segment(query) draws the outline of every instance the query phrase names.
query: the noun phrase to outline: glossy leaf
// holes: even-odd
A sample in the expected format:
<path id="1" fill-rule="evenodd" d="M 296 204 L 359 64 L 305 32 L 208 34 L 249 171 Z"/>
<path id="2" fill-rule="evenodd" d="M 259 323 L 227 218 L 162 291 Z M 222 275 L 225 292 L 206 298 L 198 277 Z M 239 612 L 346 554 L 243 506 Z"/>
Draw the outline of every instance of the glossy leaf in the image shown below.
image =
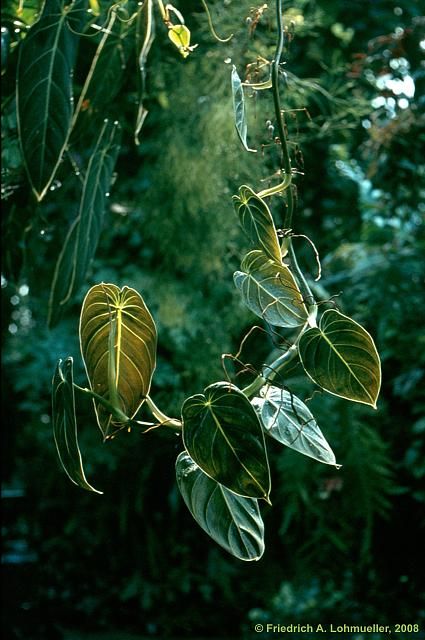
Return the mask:
<path id="1" fill-rule="evenodd" d="M 306 322 L 308 313 L 303 301 L 301 293 L 291 272 L 287 266 L 277 263 L 270 259 L 260 250 L 255 250 L 247 254 L 241 263 L 241 271 L 237 271 L 234 275 L 234 284 L 241 292 L 244 302 L 251 311 L 271 325 L 291 328 L 302 325 Z"/>
<path id="2" fill-rule="evenodd" d="M 328 310 L 322 315 L 319 326 L 308 330 L 302 335 L 299 344 L 299 353 L 304 368 L 309 377 L 317 384 L 330 393 L 350 400 L 370 405 L 375 408 L 381 385 L 381 369 L 379 356 L 372 338 L 368 332 L 355 321 L 335 310 Z"/>
<path id="3" fill-rule="evenodd" d="M 86 479 L 82 464 L 82 460 L 78 442 L 73 383 L 73 357 L 67 357 L 65 361 L 59 360 L 56 367 L 52 383 L 52 410 L 54 439 L 61 464 L 71 481 L 85 490 L 102 493 L 89 484 Z"/>
<path id="4" fill-rule="evenodd" d="M 106 120 L 103 125 L 95 148 L 91 156 L 84 180 L 78 216 L 70 228 L 56 265 L 49 300 L 49 314 L 48 321 L 50 326 L 55 325 L 60 318 L 63 308 L 73 295 L 84 282 L 89 265 L 95 253 L 103 225 L 105 209 L 119 147 L 119 128 L 117 123 L 112 123 Z"/>
<path id="5" fill-rule="evenodd" d="M 232 90 L 233 106 L 234 115 L 236 130 L 243 145 L 246 150 L 252 152 L 256 152 L 256 150 L 248 147 L 247 140 L 247 121 L 245 107 L 244 91 L 242 83 L 235 66 L 233 65 L 231 77 Z"/>
<path id="6" fill-rule="evenodd" d="M 260 198 L 255 193 L 249 186 L 244 185 L 239 188 L 239 196 L 233 196 L 236 211 L 243 229 L 255 249 L 262 249 L 267 256 L 276 262 L 280 264 L 282 260 L 280 245 L 272 216 L 267 204 Z"/>
<path id="7" fill-rule="evenodd" d="M 298 398 L 288 391 L 272 386 L 266 386 L 261 391 L 261 397 L 253 399 L 252 404 L 256 409 L 267 433 L 276 440 L 293 449 L 320 462 L 336 466 L 335 456 L 308 407 Z"/>
<path id="8" fill-rule="evenodd" d="M 185 401 L 182 408 L 183 430 L 183 439 L 185 447 L 191 457 L 206 474 L 232 491 L 243 496 L 268 499 L 270 488 L 270 474 L 263 432 L 256 412 L 245 395 L 235 386 L 226 382 L 218 382 L 207 387 L 202 394 L 194 395 Z"/>
<path id="9" fill-rule="evenodd" d="M 264 553 L 264 527 L 257 500 L 253 498 L 244 497 L 237 495 L 205 474 L 186 452 L 181 452 L 176 461 L 176 476 L 178 486 L 186 505 L 196 521 L 213 540 L 234 556 L 245 561 L 259 560 Z"/>
<path id="10" fill-rule="evenodd" d="M 20 47 L 17 72 L 17 107 L 19 136 L 25 167 L 34 192 L 39 201 L 44 197 L 53 179 L 60 162 L 68 140 L 73 109 L 72 76 L 78 41 L 77 33 L 80 25 L 81 6 L 77 3 L 67 6 L 59 0 L 46 0 L 43 13 L 40 18 L 32 27 Z"/>
<path id="11" fill-rule="evenodd" d="M 140 407 L 149 391 L 152 377 L 155 368 L 157 335 L 154 321 L 142 298 L 135 290 L 128 287 L 119 288 L 115 285 L 102 283 L 91 288 L 87 294 L 83 303 L 80 320 L 80 342 L 82 354 L 91 389 L 131 419 Z M 99 427 L 106 438 L 111 430 L 120 421 L 96 399 L 94 403 Z"/>

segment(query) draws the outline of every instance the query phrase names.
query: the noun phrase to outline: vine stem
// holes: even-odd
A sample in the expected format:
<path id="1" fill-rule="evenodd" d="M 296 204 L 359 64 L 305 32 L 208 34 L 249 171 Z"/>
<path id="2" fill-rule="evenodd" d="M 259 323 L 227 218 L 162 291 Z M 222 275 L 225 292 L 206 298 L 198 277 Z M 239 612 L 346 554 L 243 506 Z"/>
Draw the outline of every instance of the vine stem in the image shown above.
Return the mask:
<path id="1" fill-rule="evenodd" d="M 282 0 L 276 0 L 277 25 L 278 33 L 278 40 L 276 48 L 275 57 L 272 63 L 271 73 L 273 98 L 275 114 L 281 146 L 281 169 L 283 173 L 292 177 L 292 171 L 289 151 L 282 114 L 279 90 L 279 67 L 284 45 L 284 33 L 282 17 L 283 11 L 282 4 Z M 310 324 L 314 326 L 317 313 L 317 306 L 310 288 L 298 264 L 292 244 L 291 237 L 286 237 L 285 243 L 290 261 L 290 267 L 296 278 L 302 295 L 309 313 Z M 285 230 L 291 228 L 294 209 L 294 195 L 292 183 L 286 190 L 287 198 L 287 206 L 284 225 Z"/>
<path id="2" fill-rule="evenodd" d="M 176 431 L 181 432 L 182 430 L 182 422 L 176 419 L 171 418 L 162 412 L 153 401 L 150 396 L 146 396 L 146 403 L 153 416 L 158 420 L 161 426 L 169 427 Z"/>
<path id="3" fill-rule="evenodd" d="M 254 379 L 252 383 L 243 389 L 243 393 L 248 397 L 252 397 L 266 384 L 272 382 L 275 377 L 294 359 L 298 351 L 297 345 L 294 344 L 274 361 L 270 364 L 264 366 L 261 374 Z"/>

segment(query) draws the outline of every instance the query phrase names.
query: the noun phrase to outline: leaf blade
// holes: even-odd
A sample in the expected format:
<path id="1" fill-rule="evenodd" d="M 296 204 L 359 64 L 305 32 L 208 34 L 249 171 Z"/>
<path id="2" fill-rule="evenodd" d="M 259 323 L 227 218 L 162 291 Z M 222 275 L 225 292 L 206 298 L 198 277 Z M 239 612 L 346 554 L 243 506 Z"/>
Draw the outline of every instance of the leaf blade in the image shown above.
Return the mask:
<path id="1" fill-rule="evenodd" d="M 17 71 L 17 87 L 16 91 L 18 132 L 25 167 L 34 193 L 39 202 L 44 197 L 55 175 L 68 141 L 73 108 L 72 76 L 78 40 L 76 33 L 80 22 L 81 7 L 75 2 L 69 9 L 59 0 L 47 0 L 41 17 L 32 27 L 20 47 Z"/>
<path id="2" fill-rule="evenodd" d="M 235 386 L 226 382 L 219 382 L 208 386 L 202 394 L 198 394 L 187 399 L 182 406 L 183 440 L 186 450 L 203 472 L 238 495 L 269 500 L 270 486 L 270 473 L 263 431 L 255 411 L 246 396 Z"/>
<path id="3" fill-rule="evenodd" d="M 52 282 L 49 300 L 48 323 L 51 328 L 59 321 L 64 307 L 84 281 L 89 266 L 97 247 L 103 225 L 107 198 L 119 149 L 119 125 L 106 120 L 103 125 L 93 153 L 90 159 L 84 180 L 78 215 L 69 230 L 57 262 Z"/>
<path id="4" fill-rule="evenodd" d="M 279 264 L 282 262 L 282 256 L 278 238 L 272 215 L 268 206 L 249 186 L 243 185 L 239 189 L 239 196 L 234 196 L 234 201 L 236 210 L 241 226 L 255 249 L 261 249 L 271 259 L 275 261 Z"/>
<path id="5" fill-rule="evenodd" d="M 239 496 L 206 475 L 192 459 L 187 452 L 183 451 L 178 456 L 176 462 L 176 475 L 178 487 L 186 505 L 196 521 L 207 534 L 217 543 L 234 556 L 245 561 L 259 560 L 264 552 L 264 526 L 256 499 Z"/>
<path id="6" fill-rule="evenodd" d="M 353 401 L 369 405 L 376 409 L 376 402 L 379 394 L 381 383 L 381 368 L 379 355 L 372 338 L 368 332 L 355 321 L 335 310 L 329 309 L 322 315 L 319 326 L 308 330 L 300 337 L 299 348 L 300 358 L 307 375 L 317 384 L 331 394 Z"/>
<path id="7" fill-rule="evenodd" d="M 139 292 L 127 287 L 120 288 L 115 285 L 102 283 L 91 288 L 88 292 L 83 303 L 80 319 L 80 341 L 81 351 L 91 389 L 113 405 L 127 417 L 131 418 L 136 414 L 149 391 L 152 377 L 156 364 L 156 351 L 157 335 L 155 323 Z M 105 438 L 109 436 L 111 429 L 122 424 L 99 401 L 93 400 L 98 423 Z"/>
<path id="8" fill-rule="evenodd" d="M 306 323 L 308 315 L 300 290 L 288 266 L 271 261 L 261 250 L 254 250 L 247 254 L 241 263 L 241 270 L 234 273 L 234 281 L 236 288 L 240 290 L 244 302 L 251 311 L 271 325 L 290 328 L 300 326 Z"/>
<path id="9" fill-rule="evenodd" d="M 59 360 L 55 370 L 52 382 L 52 403 L 53 431 L 56 448 L 62 466 L 71 481 L 82 488 L 95 493 L 103 494 L 89 484 L 85 476 L 78 441 L 73 384 L 73 357 L 68 357 L 65 361 Z"/>
<path id="10" fill-rule="evenodd" d="M 249 148 L 247 142 L 247 123 L 245 105 L 244 92 L 243 85 L 235 67 L 233 64 L 231 77 L 233 108 L 236 130 L 240 140 L 247 151 L 252 152 L 256 152 L 256 149 Z"/>
<path id="11" fill-rule="evenodd" d="M 309 457 L 326 464 L 337 466 L 335 456 L 308 407 L 298 398 L 288 391 L 272 386 L 261 389 L 261 398 L 255 398 L 252 402 L 259 414 L 261 421 L 269 435 L 283 444 Z"/>

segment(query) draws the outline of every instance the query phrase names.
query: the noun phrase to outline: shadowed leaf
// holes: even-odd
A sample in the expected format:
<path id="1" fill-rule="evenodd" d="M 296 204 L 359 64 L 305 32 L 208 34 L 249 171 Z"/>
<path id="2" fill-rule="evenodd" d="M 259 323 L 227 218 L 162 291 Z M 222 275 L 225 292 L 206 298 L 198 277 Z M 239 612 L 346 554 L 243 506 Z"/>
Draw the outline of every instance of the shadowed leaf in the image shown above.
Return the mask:
<path id="1" fill-rule="evenodd" d="M 141 296 L 133 289 L 126 287 L 120 289 L 115 285 L 102 283 L 91 288 L 87 294 L 83 303 L 80 320 L 80 342 L 82 355 L 91 389 L 121 412 L 124 420 L 135 415 L 149 391 L 156 360 L 156 347 L 157 335 L 154 321 Z M 94 399 L 94 404 L 98 422 L 104 437 L 108 437 L 112 428 L 123 424 L 115 416 L 98 401 Z"/>
<path id="2" fill-rule="evenodd" d="M 91 156 L 84 181 L 78 216 L 70 228 L 56 266 L 50 294 L 48 324 L 52 327 L 60 320 L 63 308 L 73 295 L 84 282 L 88 267 L 95 253 L 103 225 L 105 207 L 119 148 L 119 125 L 105 120 L 95 148 Z"/>
<path id="3" fill-rule="evenodd" d="M 374 343 L 369 333 L 355 321 L 335 310 L 326 310 L 322 316 L 318 328 L 312 328 L 306 331 L 301 337 L 299 345 L 299 353 L 304 368 L 309 377 L 317 384 L 330 393 L 350 400 L 370 405 L 375 408 L 381 385 L 381 369 L 379 356 Z"/>
<path id="4" fill-rule="evenodd" d="M 83 468 L 81 455 L 78 443 L 73 382 L 73 357 L 67 357 L 65 361 L 59 360 L 54 375 L 52 383 L 52 410 L 54 439 L 61 464 L 71 481 L 82 488 L 92 492 L 101 493 L 87 482 Z"/>
<path id="5" fill-rule="evenodd" d="M 52 182 L 68 140 L 73 108 L 72 97 L 72 76 L 78 41 L 76 33 L 79 29 L 82 10 L 81 3 L 76 2 L 69 6 L 58 0 L 46 0 L 43 13 L 40 18 L 32 27 L 20 47 L 17 72 L 17 108 L 19 137 L 26 170 L 34 192 L 39 201 L 43 198 Z"/>
<path id="6" fill-rule="evenodd" d="M 176 458 L 176 475 L 178 487 L 189 510 L 197 522 L 212 539 L 234 556 L 242 560 L 249 561 L 260 559 L 264 551 L 264 527 L 257 500 L 253 498 L 244 497 L 237 495 L 205 474 L 185 451 Z"/>
<path id="7" fill-rule="evenodd" d="M 302 325 L 306 322 L 308 314 L 298 287 L 291 272 L 287 266 L 277 263 L 270 259 L 261 250 L 255 250 L 247 254 L 241 264 L 241 271 L 234 272 L 234 284 L 241 292 L 244 302 L 251 311 L 272 325 L 291 328 Z"/>
<path id="8" fill-rule="evenodd" d="M 207 387 L 202 394 L 194 395 L 185 401 L 182 408 L 183 428 L 183 439 L 186 449 L 192 458 L 206 474 L 232 491 L 243 496 L 268 499 L 270 488 L 270 474 L 263 432 L 256 412 L 244 394 L 235 386 L 226 382 L 218 382 Z"/>
<path id="9" fill-rule="evenodd" d="M 307 406 L 298 398 L 288 391 L 272 386 L 262 388 L 260 398 L 255 398 L 252 402 L 258 413 L 267 433 L 272 437 L 287 446 L 303 454 L 326 464 L 336 465 L 335 456 Z"/>

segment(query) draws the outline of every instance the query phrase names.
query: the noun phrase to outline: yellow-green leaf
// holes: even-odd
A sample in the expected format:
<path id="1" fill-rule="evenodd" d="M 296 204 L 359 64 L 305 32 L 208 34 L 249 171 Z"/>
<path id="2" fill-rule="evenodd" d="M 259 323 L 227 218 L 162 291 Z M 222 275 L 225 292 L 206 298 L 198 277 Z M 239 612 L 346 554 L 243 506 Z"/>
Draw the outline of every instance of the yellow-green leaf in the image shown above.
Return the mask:
<path id="1" fill-rule="evenodd" d="M 126 417 L 131 418 L 136 414 L 149 391 L 156 362 L 156 351 L 157 333 L 154 321 L 140 294 L 129 287 L 120 288 L 115 285 L 102 283 L 91 288 L 87 294 L 83 303 L 80 320 L 80 340 L 81 350 L 91 390 L 103 398 L 117 409 L 115 416 L 98 401 L 94 400 L 98 424 L 105 438 L 109 435 L 114 426 L 119 426 L 124 422 Z M 116 419 L 120 411 L 123 415 L 122 422 Z"/>
<path id="2" fill-rule="evenodd" d="M 335 310 L 326 310 L 322 316 L 318 327 L 311 328 L 301 336 L 299 344 L 299 352 L 302 364 L 308 376 L 317 384 L 330 393 L 350 400 L 370 405 L 375 408 L 381 385 L 381 368 L 379 356 L 372 338 L 364 328 L 352 319 Z"/>
<path id="3" fill-rule="evenodd" d="M 189 29 L 183 24 L 171 26 L 168 32 L 168 36 L 171 41 L 177 48 L 182 56 L 185 58 L 189 55 L 189 53 L 198 45 L 190 46 L 191 33 Z"/>

